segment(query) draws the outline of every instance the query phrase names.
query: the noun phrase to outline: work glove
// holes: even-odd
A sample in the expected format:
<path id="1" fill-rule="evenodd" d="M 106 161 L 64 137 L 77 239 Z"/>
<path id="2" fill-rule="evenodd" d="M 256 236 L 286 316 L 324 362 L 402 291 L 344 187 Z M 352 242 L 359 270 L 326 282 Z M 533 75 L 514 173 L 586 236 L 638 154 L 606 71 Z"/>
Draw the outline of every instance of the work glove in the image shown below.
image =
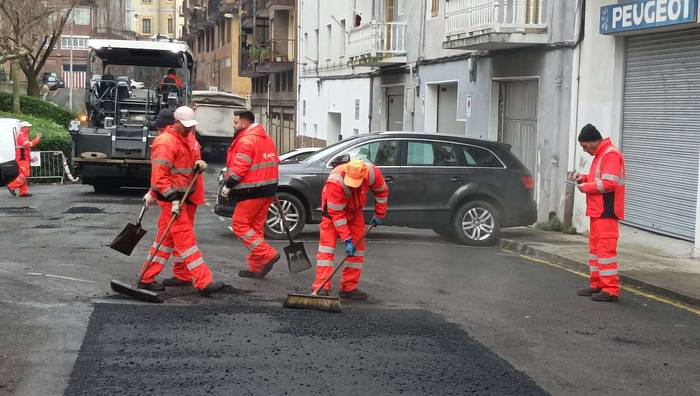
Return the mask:
<path id="1" fill-rule="evenodd" d="M 228 198 L 230 193 L 231 189 L 227 187 L 224 185 L 221 190 L 221 196 L 225 198 Z"/>
<path id="2" fill-rule="evenodd" d="M 174 200 L 176 201 L 172 201 L 171 213 L 176 216 L 179 215 L 180 211 L 180 201 L 178 200 Z"/>
<path id="3" fill-rule="evenodd" d="M 345 240 L 345 250 L 347 255 L 350 256 L 354 256 L 356 252 L 356 248 L 353 243 L 352 238 L 347 238 L 349 239 Z"/>
<path id="4" fill-rule="evenodd" d="M 375 216 L 371 219 L 371 220 L 370 224 L 374 227 L 376 227 L 384 224 L 384 220 Z"/>
<path id="5" fill-rule="evenodd" d="M 194 165 L 193 170 L 195 172 L 203 172 L 207 169 L 208 165 L 205 161 L 201 160 L 196 160 Z"/>
<path id="6" fill-rule="evenodd" d="M 156 198 L 152 195 L 150 191 L 146 193 L 143 198 L 144 204 L 146 207 L 147 208 L 153 204 L 156 200 Z"/>

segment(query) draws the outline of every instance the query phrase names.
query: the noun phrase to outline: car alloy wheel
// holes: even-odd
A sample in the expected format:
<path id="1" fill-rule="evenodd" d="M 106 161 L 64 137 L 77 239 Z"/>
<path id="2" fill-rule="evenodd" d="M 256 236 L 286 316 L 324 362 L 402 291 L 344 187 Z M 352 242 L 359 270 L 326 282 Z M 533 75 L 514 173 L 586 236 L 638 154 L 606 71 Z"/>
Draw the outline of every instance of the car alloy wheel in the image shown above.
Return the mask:
<path id="1" fill-rule="evenodd" d="M 492 245 L 497 241 L 501 225 L 501 213 L 489 202 L 480 200 L 465 203 L 455 211 L 452 222 L 455 237 L 460 242 L 467 245 L 478 246 L 487 246 Z"/>
<path id="2" fill-rule="evenodd" d="M 299 208 L 292 202 L 284 199 L 280 199 L 280 203 L 288 226 L 290 230 L 296 230 L 300 219 Z M 269 214 L 266 221 L 269 230 L 277 234 L 284 235 L 283 222 L 276 204 L 273 201 L 273 203 L 268 210 Z"/>
<path id="3" fill-rule="evenodd" d="M 470 239 L 476 241 L 480 241 L 487 240 L 493 233 L 495 229 L 495 220 L 493 214 L 488 210 L 482 207 L 473 207 L 465 213 L 462 219 L 462 229 L 465 235 Z"/>

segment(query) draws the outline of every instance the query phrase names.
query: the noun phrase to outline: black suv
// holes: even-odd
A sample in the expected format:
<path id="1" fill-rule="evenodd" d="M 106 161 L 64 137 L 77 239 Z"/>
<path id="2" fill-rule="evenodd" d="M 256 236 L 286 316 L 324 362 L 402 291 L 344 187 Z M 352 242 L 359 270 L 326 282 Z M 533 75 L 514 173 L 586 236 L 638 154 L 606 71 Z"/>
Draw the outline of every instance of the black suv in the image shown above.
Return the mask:
<path id="1" fill-rule="evenodd" d="M 280 164 L 278 195 L 293 235 L 297 235 L 305 225 L 319 223 L 322 219 L 320 205 L 321 191 L 331 170 L 345 154 L 372 162 L 380 168 L 390 189 L 386 225 L 428 229 L 432 229 L 439 234 L 470 245 L 488 245 L 496 242 L 500 228 L 528 225 L 536 221 L 536 204 L 533 198 L 533 179 L 530 173 L 511 151 L 508 144 L 436 134 L 383 132 L 352 137 L 320 150 L 304 161 Z M 284 238 L 279 214 L 273 204 L 265 226 L 266 236 L 275 239 Z M 234 206 L 219 194 L 214 212 L 223 216 L 231 216 Z M 367 218 L 371 218 L 374 202 L 370 197 L 365 214 Z M 219 190 L 223 181 L 223 169 L 219 179 Z"/>

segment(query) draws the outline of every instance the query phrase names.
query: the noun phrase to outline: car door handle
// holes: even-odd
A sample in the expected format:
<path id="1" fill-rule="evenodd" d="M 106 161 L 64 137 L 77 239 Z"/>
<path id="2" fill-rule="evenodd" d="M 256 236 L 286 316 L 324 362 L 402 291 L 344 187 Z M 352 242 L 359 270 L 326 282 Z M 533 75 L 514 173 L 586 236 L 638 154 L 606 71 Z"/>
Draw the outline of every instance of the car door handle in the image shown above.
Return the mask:
<path id="1" fill-rule="evenodd" d="M 455 182 L 460 182 L 463 180 L 459 177 L 452 177 L 451 176 L 450 181 Z"/>
<path id="2" fill-rule="evenodd" d="M 384 179 L 386 183 L 393 183 L 395 181 L 393 176 L 385 176 Z"/>

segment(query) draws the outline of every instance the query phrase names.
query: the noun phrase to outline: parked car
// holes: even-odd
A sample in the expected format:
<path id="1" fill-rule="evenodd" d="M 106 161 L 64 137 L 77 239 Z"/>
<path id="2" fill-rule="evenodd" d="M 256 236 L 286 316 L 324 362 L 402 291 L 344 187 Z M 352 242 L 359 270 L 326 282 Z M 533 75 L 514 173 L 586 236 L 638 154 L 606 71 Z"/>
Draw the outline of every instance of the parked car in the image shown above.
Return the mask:
<path id="1" fill-rule="evenodd" d="M 20 127 L 20 121 L 16 119 L 0 118 L 0 186 L 6 186 L 19 175 L 19 171 L 18 164 L 16 160 L 16 154 L 15 145 L 16 135 L 19 131 Z"/>
<path id="2" fill-rule="evenodd" d="M 306 224 L 320 223 L 322 216 L 320 204 L 321 191 L 333 167 L 349 157 L 362 159 L 373 163 L 382 170 L 390 190 L 386 225 L 428 229 L 465 244 L 481 246 L 495 243 L 501 228 L 528 225 L 536 222 L 536 204 L 533 198 L 534 183 L 531 174 L 510 150 L 510 146 L 503 143 L 434 134 L 383 132 L 352 137 L 320 150 L 302 162 L 281 162 L 278 194 L 293 235 L 298 235 Z M 272 207 L 265 228 L 265 235 L 276 240 L 284 238 L 277 210 Z M 216 214 L 230 217 L 234 206 L 230 200 L 217 194 Z M 365 214 L 367 219 L 372 217 L 375 202 L 370 198 Z M 223 172 L 219 178 L 219 191 L 223 184 Z"/>
<path id="3" fill-rule="evenodd" d="M 309 147 L 305 148 L 297 148 L 279 156 L 281 162 L 297 162 L 305 160 L 309 157 L 314 153 L 322 149 L 322 147 Z"/>
<path id="4" fill-rule="evenodd" d="M 65 88 L 65 83 L 64 78 L 59 76 L 58 79 L 58 88 Z"/>
<path id="5" fill-rule="evenodd" d="M 46 83 L 50 90 L 57 90 L 59 87 L 60 83 L 57 77 L 53 76 L 49 76 Z"/>

